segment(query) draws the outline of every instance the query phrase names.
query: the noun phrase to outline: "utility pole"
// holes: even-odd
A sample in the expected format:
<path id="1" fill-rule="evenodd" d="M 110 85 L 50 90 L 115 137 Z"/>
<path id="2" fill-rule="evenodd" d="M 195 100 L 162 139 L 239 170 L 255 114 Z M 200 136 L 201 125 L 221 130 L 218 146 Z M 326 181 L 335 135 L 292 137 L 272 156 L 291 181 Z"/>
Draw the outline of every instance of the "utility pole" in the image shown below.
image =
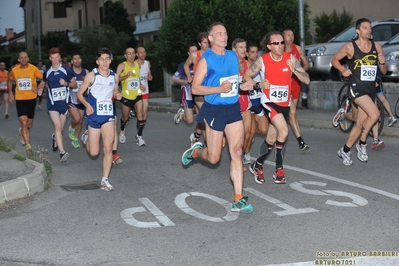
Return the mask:
<path id="1" fill-rule="evenodd" d="M 300 45 L 304 51 L 305 42 L 304 29 L 304 13 L 303 9 L 304 1 L 302 0 L 298 0 L 299 19 L 300 31 Z"/>
<path id="2" fill-rule="evenodd" d="M 37 32 L 37 36 L 38 54 L 38 59 L 41 60 L 42 60 L 41 49 L 41 9 L 40 0 L 36 0 L 36 7 L 37 11 L 36 13 L 37 19 L 36 17 Z"/>

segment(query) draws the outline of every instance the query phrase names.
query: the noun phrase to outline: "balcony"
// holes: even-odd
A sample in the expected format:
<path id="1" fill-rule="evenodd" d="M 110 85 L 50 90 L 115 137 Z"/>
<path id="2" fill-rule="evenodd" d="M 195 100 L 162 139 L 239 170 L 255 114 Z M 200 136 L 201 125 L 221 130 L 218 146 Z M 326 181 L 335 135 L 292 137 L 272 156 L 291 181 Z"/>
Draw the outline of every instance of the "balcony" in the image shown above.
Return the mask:
<path id="1" fill-rule="evenodd" d="M 162 25 L 161 12 L 159 11 L 156 11 L 152 12 L 136 16 L 135 17 L 136 30 L 133 33 L 134 35 L 158 31 L 161 25 Z"/>

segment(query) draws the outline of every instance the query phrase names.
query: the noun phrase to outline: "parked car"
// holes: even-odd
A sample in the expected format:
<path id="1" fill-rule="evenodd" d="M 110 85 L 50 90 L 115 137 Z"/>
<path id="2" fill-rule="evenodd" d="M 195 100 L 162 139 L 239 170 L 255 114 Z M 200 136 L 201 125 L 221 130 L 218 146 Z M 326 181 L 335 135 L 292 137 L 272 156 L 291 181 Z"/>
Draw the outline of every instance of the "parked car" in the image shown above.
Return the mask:
<path id="1" fill-rule="evenodd" d="M 305 53 L 309 62 L 309 67 L 308 72 L 312 79 L 323 79 L 330 78 L 333 80 L 340 80 L 338 71 L 331 64 L 332 57 L 337 53 L 344 43 L 348 42 L 355 38 L 356 36 L 355 26 L 351 26 L 330 40 L 326 43 L 316 44 L 305 46 Z M 373 40 L 383 44 L 399 32 L 399 19 L 389 19 L 391 20 L 379 21 L 375 21 L 371 23 Z"/>
<path id="2" fill-rule="evenodd" d="M 383 80 L 386 81 L 394 81 L 398 82 L 399 80 L 399 34 L 396 34 L 396 35 L 386 42 L 383 46 L 384 53 L 386 58 L 387 72 L 387 74 L 383 76 Z"/>

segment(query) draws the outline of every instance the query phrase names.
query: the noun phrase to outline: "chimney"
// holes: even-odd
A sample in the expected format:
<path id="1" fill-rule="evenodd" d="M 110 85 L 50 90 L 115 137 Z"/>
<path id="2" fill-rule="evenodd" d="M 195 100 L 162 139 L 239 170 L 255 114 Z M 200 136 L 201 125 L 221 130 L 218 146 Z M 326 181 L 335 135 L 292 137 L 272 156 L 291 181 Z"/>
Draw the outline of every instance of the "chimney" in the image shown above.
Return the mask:
<path id="1" fill-rule="evenodd" d="M 6 39 L 7 41 L 14 37 L 14 33 L 13 28 L 6 28 Z"/>

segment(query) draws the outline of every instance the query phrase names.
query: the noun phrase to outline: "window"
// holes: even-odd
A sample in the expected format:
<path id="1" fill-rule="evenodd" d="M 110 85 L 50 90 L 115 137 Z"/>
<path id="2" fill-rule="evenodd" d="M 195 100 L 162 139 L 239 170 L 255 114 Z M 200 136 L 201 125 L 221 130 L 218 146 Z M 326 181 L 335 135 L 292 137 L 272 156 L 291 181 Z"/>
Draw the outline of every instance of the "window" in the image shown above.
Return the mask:
<path id="1" fill-rule="evenodd" d="M 160 9 L 160 0 L 148 0 L 148 12 L 159 11 Z"/>
<path id="2" fill-rule="evenodd" d="M 53 3 L 53 6 L 54 18 L 66 18 L 67 16 L 66 5 L 63 3 Z"/>

